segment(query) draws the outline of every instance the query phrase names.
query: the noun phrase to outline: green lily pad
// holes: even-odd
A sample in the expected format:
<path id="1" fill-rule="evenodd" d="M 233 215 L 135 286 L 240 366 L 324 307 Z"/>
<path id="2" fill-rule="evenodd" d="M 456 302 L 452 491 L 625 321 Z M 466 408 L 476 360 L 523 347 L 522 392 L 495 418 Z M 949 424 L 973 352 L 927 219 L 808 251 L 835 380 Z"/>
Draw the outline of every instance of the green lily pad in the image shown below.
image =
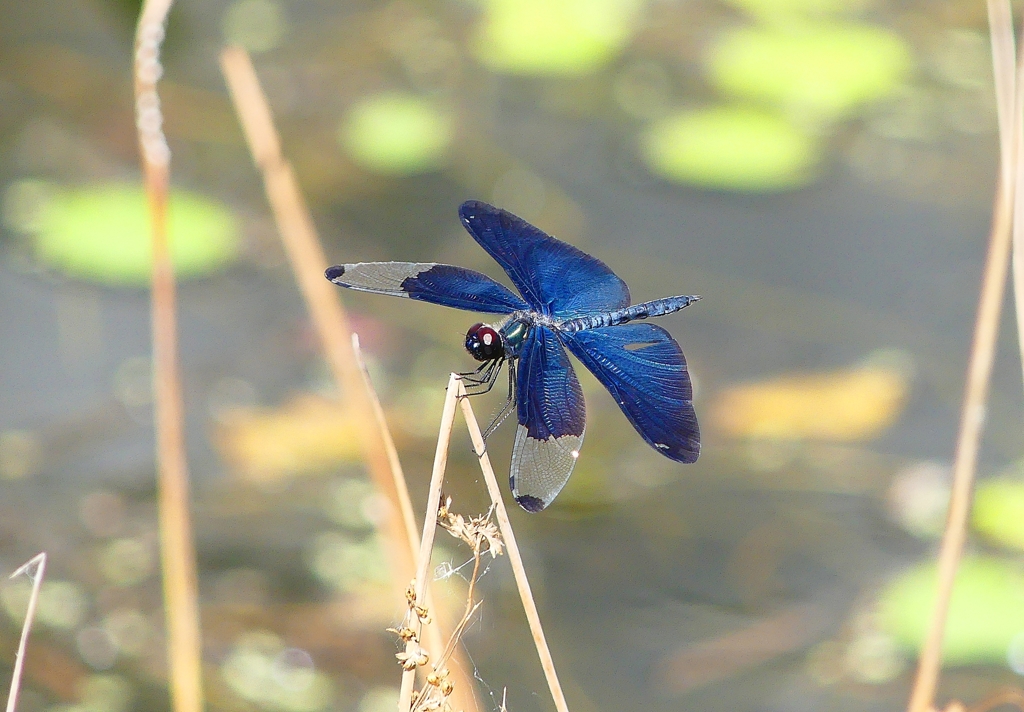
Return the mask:
<path id="1" fill-rule="evenodd" d="M 342 124 L 339 139 L 353 160 L 364 168 L 379 174 L 405 176 L 438 170 L 445 164 L 454 133 L 452 119 L 429 101 L 415 95 L 398 93 L 384 93 L 367 97 L 353 107 Z"/>
<path id="2" fill-rule="evenodd" d="M 713 45 L 708 58 L 708 68 L 711 81 L 719 90 L 734 96 L 775 105 L 810 121 L 827 121 L 852 115 L 864 104 L 884 98 L 896 91 L 910 71 L 912 60 L 908 45 L 897 35 L 879 27 L 851 24 L 811 24 L 783 29 L 744 27 L 727 32 Z"/>
<path id="3" fill-rule="evenodd" d="M 653 173 L 666 179 L 710 188 L 759 192 L 791 189 L 807 184 L 813 177 L 821 152 L 819 139 L 805 133 L 781 116 L 752 108 L 724 106 L 677 113 L 650 125 L 641 138 L 642 158 Z"/>
<path id="4" fill-rule="evenodd" d="M 472 40 L 472 50 L 481 63 L 496 72 L 519 75 L 555 75 L 570 76 L 590 73 L 604 66 L 620 52 L 631 40 L 642 4 L 639 0 L 485 0 L 483 17 Z"/>
<path id="5" fill-rule="evenodd" d="M 74 277 L 111 285 L 147 285 L 152 274 L 151 225 L 146 195 L 141 187 L 124 184 L 111 184 L 74 189 L 58 190 L 40 207 L 35 238 L 35 253 L 40 261 Z M 172 258 L 176 275 L 185 279 L 203 276 L 224 267 L 236 258 L 239 248 L 237 222 L 230 210 L 221 204 L 199 195 L 174 189 L 169 197 L 168 227 Z"/>
<path id="6" fill-rule="evenodd" d="M 969 556 L 961 561 L 952 597 L 946 629 L 942 660 L 948 664 L 1005 663 L 1012 643 L 1024 630 L 1024 570 L 1017 564 L 993 557 Z M 930 562 L 910 569 L 886 587 L 879 599 L 880 624 L 884 631 L 892 635 L 901 647 L 913 653 L 918 652 L 923 643 L 934 603 L 937 578 L 937 567 Z"/>
<path id="7" fill-rule="evenodd" d="M 981 535 L 998 544 L 1018 549 L 1024 549 L 1024 482 L 1016 479 L 999 478 L 985 481 L 979 484 L 976 490 L 972 511 L 972 525 Z"/>

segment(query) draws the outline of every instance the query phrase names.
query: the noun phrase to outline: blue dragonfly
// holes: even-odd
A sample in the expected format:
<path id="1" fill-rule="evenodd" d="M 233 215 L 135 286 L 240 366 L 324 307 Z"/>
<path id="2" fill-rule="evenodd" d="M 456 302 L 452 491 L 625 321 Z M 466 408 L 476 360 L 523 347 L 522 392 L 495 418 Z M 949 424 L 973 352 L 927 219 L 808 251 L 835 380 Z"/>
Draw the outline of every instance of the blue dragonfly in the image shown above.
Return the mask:
<path id="1" fill-rule="evenodd" d="M 631 305 L 628 286 L 601 261 L 549 235 L 511 213 L 479 201 L 467 201 L 458 209 L 463 226 L 505 271 L 519 295 L 482 273 L 456 266 L 434 263 L 378 262 L 337 265 L 325 270 L 329 281 L 354 290 L 403 297 L 474 312 L 504 315 L 494 324 L 475 323 L 466 334 L 465 348 L 481 367 L 463 376 L 474 394 L 489 391 L 506 363 L 509 376 L 509 400 L 487 431 L 488 435 L 515 407 L 518 423 L 511 461 L 510 484 L 514 498 L 523 509 L 536 513 L 550 505 L 572 474 L 584 437 L 586 414 L 582 391 L 565 349 L 571 351 L 607 389 L 642 438 L 665 457 L 684 463 L 694 463 L 700 452 L 700 434 L 692 402 L 692 389 L 683 352 L 668 332 L 650 323 L 629 323 L 678 311 L 701 299 L 697 296 L 674 296 Z"/>

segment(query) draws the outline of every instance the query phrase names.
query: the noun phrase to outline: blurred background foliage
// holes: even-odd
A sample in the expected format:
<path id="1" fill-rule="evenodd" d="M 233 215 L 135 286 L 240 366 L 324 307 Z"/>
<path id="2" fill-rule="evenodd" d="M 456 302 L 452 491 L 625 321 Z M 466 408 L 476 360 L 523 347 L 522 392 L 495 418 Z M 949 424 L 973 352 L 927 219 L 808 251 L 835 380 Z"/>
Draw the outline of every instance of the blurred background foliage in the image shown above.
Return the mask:
<path id="1" fill-rule="evenodd" d="M 631 285 L 636 301 L 672 294 L 702 294 L 700 304 L 663 320 L 689 357 L 705 444 L 700 462 L 686 468 L 661 458 L 639 439 L 595 380 L 579 369 L 590 415 L 587 445 L 568 488 L 543 515 L 513 514 L 572 709 L 885 710 L 901 707 L 932 596 L 932 556 L 944 518 L 954 435 L 995 174 L 995 121 L 983 2 L 955 0 L 178 0 L 170 16 L 161 93 L 173 158 L 172 237 L 180 279 L 182 347 L 201 580 L 206 678 L 210 710 L 289 712 L 393 710 L 398 673 L 387 628 L 402 617 L 373 525 L 380 508 L 359 461 L 351 415 L 338 404 L 217 68 L 217 53 L 228 42 L 250 50 L 332 260 L 441 260 L 501 275 L 458 225 L 455 206 L 469 197 L 494 202 L 606 261 Z M 52 555 L 22 711 L 119 712 L 168 707 L 157 562 L 148 331 L 148 251 L 129 83 L 135 0 L 0 1 L 0 569 L 11 570 L 42 548 Z M 970 555 L 954 598 L 941 695 L 971 700 L 1024 674 L 1022 400 L 1012 316 L 1006 316 L 990 406 Z M 447 372 L 472 366 L 460 345 L 472 316 L 430 306 L 345 293 L 416 496 L 423 494 Z M 507 686 L 509 710 L 544 710 L 543 685 L 509 574 L 499 559 L 481 581 L 486 604 L 467 641 L 486 708 L 495 708 Z M 448 489 L 459 512 L 478 512 L 486 505 L 466 437 L 457 430 Z M 26 594 L 23 581 L 1 585 L 0 664 L 10 665 Z M 443 541 L 436 560 L 441 599 L 458 604 L 467 552 Z M 511 433 L 504 427 L 490 441 L 496 464 L 506 467 Z M 482 418 L 502 403 L 495 393 L 476 404 Z"/>

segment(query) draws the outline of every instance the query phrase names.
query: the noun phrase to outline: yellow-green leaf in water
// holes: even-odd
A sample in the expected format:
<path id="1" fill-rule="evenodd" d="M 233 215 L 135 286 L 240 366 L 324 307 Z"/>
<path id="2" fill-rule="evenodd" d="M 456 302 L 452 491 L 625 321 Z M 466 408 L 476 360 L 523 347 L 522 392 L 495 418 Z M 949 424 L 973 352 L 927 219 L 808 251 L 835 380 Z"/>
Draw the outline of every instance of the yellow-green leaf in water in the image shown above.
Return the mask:
<path id="1" fill-rule="evenodd" d="M 985 537 L 998 544 L 1024 550 L 1024 482 L 1018 479 L 1001 478 L 979 482 L 974 498 L 972 513 L 972 522 L 975 529 Z"/>
<path id="2" fill-rule="evenodd" d="M 710 419 L 720 431 L 734 437 L 790 440 L 862 441 L 875 437 L 894 422 L 901 413 L 909 391 L 908 374 L 896 364 L 868 362 L 861 366 L 825 373 L 785 375 L 756 382 L 736 384 L 723 389 L 716 394 L 709 413 Z"/>
<path id="3" fill-rule="evenodd" d="M 781 116 L 752 108 L 724 106 L 678 113 L 662 119 L 648 127 L 641 138 L 642 158 L 653 173 L 666 179 L 711 188 L 745 191 L 770 191 L 790 189 L 805 185 L 812 180 L 821 150 L 818 139 L 805 133 Z"/>
<path id="4" fill-rule="evenodd" d="M 351 158 L 362 167 L 379 174 L 402 176 L 418 174 L 439 169 L 445 164 L 454 132 L 451 118 L 429 101 L 415 95 L 399 93 L 384 93 L 366 97 L 352 108 L 341 125 L 339 139 Z"/>
<path id="5" fill-rule="evenodd" d="M 149 283 L 152 265 L 150 216 L 146 197 L 141 187 L 124 184 L 108 184 L 58 191 L 41 206 L 35 243 L 36 256 L 44 263 L 77 278 L 113 285 L 145 285 Z M 171 190 L 168 209 L 168 230 L 173 263 L 178 278 L 195 278 L 221 269 L 236 258 L 239 247 L 237 222 L 229 209 L 217 202 L 199 195 L 179 190 Z"/>
<path id="6" fill-rule="evenodd" d="M 708 59 L 709 78 L 720 90 L 737 97 L 764 102 L 780 107 L 810 121 L 827 121 L 854 114 L 863 104 L 884 98 L 894 92 L 908 75 L 912 62 L 910 50 L 903 38 L 885 29 L 868 25 L 846 24 L 806 24 L 784 29 L 757 27 L 743 27 L 726 32 L 712 47 Z"/>
<path id="7" fill-rule="evenodd" d="M 858 11 L 870 3 L 870 0 L 726 0 L 727 3 L 743 10 L 766 21 L 799 21 L 802 17 L 827 15 L 832 14 L 850 14 Z"/>
<path id="8" fill-rule="evenodd" d="M 961 561 L 951 601 L 943 649 L 943 661 L 948 664 L 1005 663 L 1011 643 L 1024 629 L 1024 572 L 1018 564 L 994 557 L 968 556 Z M 883 630 L 892 635 L 903 648 L 915 654 L 922 646 L 934 605 L 937 580 L 936 566 L 929 562 L 918 565 L 902 574 L 882 591 L 879 601 L 879 622 Z"/>
<path id="9" fill-rule="evenodd" d="M 484 14 L 472 40 L 472 51 L 484 65 L 497 72 L 520 75 L 580 75 L 592 72 L 604 66 L 626 46 L 632 37 L 642 4 L 639 0 L 485 0 Z"/>
<path id="10" fill-rule="evenodd" d="M 322 473 L 358 456 L 359 448 L 358 421 L 349 409 L 333 401 L 310 394 L 300 393 L 277 409 L 259 408 L 239 408 L 225 412 L 213 435 L 214 444 L 233 470 L 243 477 L 256 482 L 272 482 L 300 475 Z"/>

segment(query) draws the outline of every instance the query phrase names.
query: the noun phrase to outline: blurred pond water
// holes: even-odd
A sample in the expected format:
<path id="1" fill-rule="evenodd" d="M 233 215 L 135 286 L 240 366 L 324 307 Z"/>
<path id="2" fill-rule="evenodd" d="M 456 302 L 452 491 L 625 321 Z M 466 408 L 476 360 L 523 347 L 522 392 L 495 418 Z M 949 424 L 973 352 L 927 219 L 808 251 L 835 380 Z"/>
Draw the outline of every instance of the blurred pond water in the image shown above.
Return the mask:
<path id="1" fill-rule="evenodd" d="M 661 458 L 640 440 L 596 380 L 578 368 L 590 415 L 587 445 L 568 488 L 544 514 L 512 513 L 559 671 L 573 710 L 890 710 L 904 705 L 927 601 L 928 568 L 941 524 L 995 177 L 995 124 L 983 3 L 943 1 L 834 3 L 827 0 L 439 0 L 329 3 L 322 0 L 179 0 L 170 17 L 161 90 L 174 176 L 188 233 L 214 235 L 181 247 L 181 338 L 210 709 L 309 712 L 392 709 L 399 673 L 388 628 L 402 616 L 373 527 L 376 506 L 353 440 L 358 425 L 333 401 L 335 394 L 218 70 L 217 53 L 230 40 L 250 49 L 331 261 L 441 261 L 502 275 L 457 223 L 456 207 L 467 198 L 492 201 L 604 260 L 630 284 L 635 302 L 671 294 L 701 294 L 701 303 L 660 321 L 680 341 L 693 374 L 704 443 L 699 463 L 685 467 Z M 4 225 L 0 238 L 0 562 L 7 571 L 46 548 L 52 573 L 22 709 L 104 712 L 167 708 L 157 553 L 147 291 L 135 285 L 147 259 L 126 249 L 145 237 L 126 185 L 138 180 L 129 68 L 136 1 L 64 0 L 43 5 L 0 3 L 0 172 Z M 972 701 L 1023 673 L 1019 522 L 1022 395 L 1013 316 L 1005 314 L 980 469 L 993 488 L 978 513 L 964 597 L 955 606 L 950 662 L 940 694 Z M 417 501 L 423 501 L 447 373 L 472 366 L 461 345 L 473 314 L 345 292 Z M 484 604 L 466 639 L 485 708 L 524 711 L 550 708 L 510 572 L 499 558 L 482 579 Z M 460 513 L 481 512 L 487 504 L 464 430 L 455 430 L 447 489 Z M 12 661 L 25 589 L 1 585 L 0 664 Z M 453 539 L 439 539 L 439 575 L 471 558 Z M 512 428 L 505 425 L 488 444 L 500 475 L 507 467 Z M 464 586 L 457 573 L 438 583 L 443 604 L 459 606 Z M 502 393 L 475 402 L 482 419 L 500 406 Z"/>

